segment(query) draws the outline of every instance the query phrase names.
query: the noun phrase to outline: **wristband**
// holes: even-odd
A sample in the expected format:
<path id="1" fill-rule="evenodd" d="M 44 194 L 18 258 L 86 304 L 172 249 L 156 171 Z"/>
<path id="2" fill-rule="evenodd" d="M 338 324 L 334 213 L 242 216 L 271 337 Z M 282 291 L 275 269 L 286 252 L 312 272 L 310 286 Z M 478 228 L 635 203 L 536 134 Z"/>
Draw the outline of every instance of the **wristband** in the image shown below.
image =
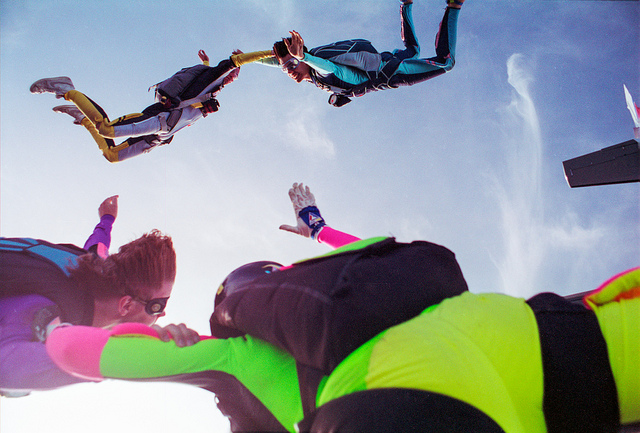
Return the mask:
<path id="1" fill-rule="evenodd" d="M 325 220 L 322 217 L 319 210 L 316 206 L 308 206 L 299 211 L 298 215 L 302 220 L 311 230 L 311 239 L 316 240 L 318 235 L 322 229 L 326 224 Z"/>

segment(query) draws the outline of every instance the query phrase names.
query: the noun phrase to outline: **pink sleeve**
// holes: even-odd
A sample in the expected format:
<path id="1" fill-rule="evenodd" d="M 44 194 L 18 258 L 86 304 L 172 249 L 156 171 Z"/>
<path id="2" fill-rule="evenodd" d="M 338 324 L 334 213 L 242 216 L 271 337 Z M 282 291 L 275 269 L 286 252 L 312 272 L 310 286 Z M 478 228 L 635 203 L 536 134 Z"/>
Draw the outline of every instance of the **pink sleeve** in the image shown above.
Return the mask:
<path id="1" fill-rule="evenodd" d="M 140 323 L 132 322 L 127 322 L 115 326 L 109 331 L 110 335 L 143 335 L 150 336 L 155 338 L 159 338 L 158 333 L 152 328 L 146 325 Z"/>
<path id="2" fill-rule="evenodd" d="M 102 351 L 112 333 L 106 329 L 84 326 L 63 326 L 53 330 L 46 341 L 46 349 L 49 356 L 59 368 L 77 377 L 90 380 L 99 381 L 105 379 L 100 372 L 100 359 Z"/>
<path id="3" fill-rule="evenodd" d="M 85 326 L 64 326 L 54 329 L 46 341 L 46 349 L 49 356 L 59 368 L 74 376 L 90 380 L 99 381 L 104 379 L 100 371 L 100 360 L 104 347 L 111 336 L 118 335 L 144 335 L 159 338 L 158 333 L 151 327 L 138 323 L 124 323 L 108 329 Z"/>
<path id="4" fill-rule="evenodd" d="M 328 226 L 324 226 L 318 235 L 317 239 L 320 243 L 324 243 L 335 249 L 356 241 L 358 241 L 361 239 L 356 237 L 340 231 L 333 229 Z"/>

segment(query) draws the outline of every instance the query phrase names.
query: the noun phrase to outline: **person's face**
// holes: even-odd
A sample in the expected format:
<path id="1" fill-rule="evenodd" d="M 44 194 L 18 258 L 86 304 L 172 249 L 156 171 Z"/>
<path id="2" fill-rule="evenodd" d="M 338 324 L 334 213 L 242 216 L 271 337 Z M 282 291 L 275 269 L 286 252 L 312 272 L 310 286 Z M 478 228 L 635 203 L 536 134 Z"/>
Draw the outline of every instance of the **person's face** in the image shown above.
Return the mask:
<path id="1" fill-rule="evenodd" d="M 299 83 L 303 81 L 311 81 L 310 71 L 310 67 L 305 63 L 301 62 L 289 54 L 284 57 L 278 58 L 281 66 L 284 72 L 297 82 Z"/>
<path id="2" fill-rule="evenodd" d="M 146 298 L 138 300 L 134 299 L 131 311 L 126 320 L 128 322 L 135 322 L 144 324 L 149 326 L 154 324 L 159 318 L 165 316 L 166 314 L 163 308 L 162 311 L 156 314 L 149 314 L 148 310 L 157 311 L 161 303 L 153 300 L 160 300 L 170 297 L 174 282 L 172 281 L 165 281 L 160 288 L 154 290 L 150 298 Z M 144 304 L 150 304 L 148 306 Z"/>

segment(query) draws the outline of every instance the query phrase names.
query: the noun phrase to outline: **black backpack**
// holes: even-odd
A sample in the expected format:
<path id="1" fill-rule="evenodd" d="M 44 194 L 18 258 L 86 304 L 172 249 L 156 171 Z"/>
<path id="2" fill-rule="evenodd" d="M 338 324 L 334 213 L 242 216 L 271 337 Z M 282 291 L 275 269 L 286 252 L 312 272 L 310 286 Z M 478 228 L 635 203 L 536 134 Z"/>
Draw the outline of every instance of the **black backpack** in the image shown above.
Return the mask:
<path id="1" fill-rule="evenodd" d="M 289 268 L 265 274 L 239 285 L 216 306 L 210 320 L 212 335 L 221 338 L 250 334 L 273 344 L 288 352 L 299 362 L 328 374 L 355 349 L 382 331 L 417 316 L 426 308 L 469 290 L 453 253 L 446 248 L 429 242 L 398 243 L 391 237 L 356 250 L 332 254 L 297 263 Z"/>

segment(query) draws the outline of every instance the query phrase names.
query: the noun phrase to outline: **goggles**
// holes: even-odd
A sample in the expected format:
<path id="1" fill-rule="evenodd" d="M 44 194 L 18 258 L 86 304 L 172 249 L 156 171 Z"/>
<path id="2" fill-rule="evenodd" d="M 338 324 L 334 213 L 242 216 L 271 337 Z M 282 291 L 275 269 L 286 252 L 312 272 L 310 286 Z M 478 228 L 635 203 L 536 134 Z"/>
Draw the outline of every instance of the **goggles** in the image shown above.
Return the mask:
<path id="1" fill-rule="evenodd" d="M 159 315 L 163 313 L 166 307 L 169 297 L 161 298 L 155 298 L 147 301 L 137 297 L 132 297 L 134 301 L 137 301 L 145 306 L 145 311 L 148 315 L 152 316 Z"/>

